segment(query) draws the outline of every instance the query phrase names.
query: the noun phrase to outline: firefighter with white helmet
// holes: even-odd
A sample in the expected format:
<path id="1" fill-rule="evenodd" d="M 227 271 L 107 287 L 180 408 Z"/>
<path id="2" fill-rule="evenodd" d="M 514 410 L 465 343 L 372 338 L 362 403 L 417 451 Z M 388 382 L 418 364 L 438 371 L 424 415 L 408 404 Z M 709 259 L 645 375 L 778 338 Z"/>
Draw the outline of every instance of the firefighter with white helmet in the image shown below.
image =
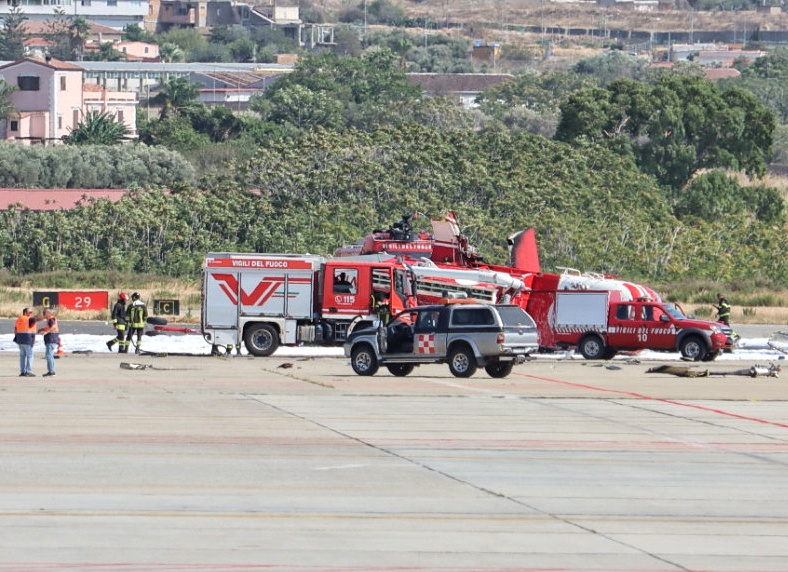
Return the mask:
<path id="1" fill-rule="evenodd" d="M 117 343 L 119 347 L 118 353 L 127 353 L 128 349 L 128 343 L 125 338 L 126 332 L 126 319 L 127 315 L 126 308 L 126 303 L 128 300 L 128 295 L 124 292 L 120 292 L 117 301 L 114 306 L 111 315 L 112 323 L 116 333 L 116 337 L 106 343 L 108 348 L 111 352 L 113 347 Z"/>
<path id="2" fill-rule="evenodd" d="M 141 346 L 145 325 L 148 317 L 147 308 L 139 293 L 134 292 L 131 297 L 132 302 L 127 309 L 128 324 L 129 326 L 126 341 L 126 345 L 128 350 L 128 345 L 132 343 L 132 339 L 136 334 L 135 351 L 136 355 L 141 353 Z"/>

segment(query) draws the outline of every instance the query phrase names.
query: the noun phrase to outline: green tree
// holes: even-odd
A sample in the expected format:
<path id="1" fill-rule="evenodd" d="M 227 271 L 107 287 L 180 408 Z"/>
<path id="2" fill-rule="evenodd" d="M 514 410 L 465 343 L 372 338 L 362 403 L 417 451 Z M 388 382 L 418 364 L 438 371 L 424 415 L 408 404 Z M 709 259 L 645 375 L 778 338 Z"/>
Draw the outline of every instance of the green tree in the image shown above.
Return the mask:
<path id="1" fill-rule="evenodd" d="M 0 59 L 5 60 L 18 60 L 25 56 L 24 43 L 29 36 L 26 23 L 28 19 L 21 9 L 18 0 L 10 0 L 9 4 L 8 13 L 4 16 L 2 26 L 0 29 Z"/>
<path id="2" fill-rule="evenodd" d="M 172 115 L 160 119 L 142 123 L 139 127 L 140 140 L 147 145 L 160 146 L 176 151 L 185 152 L 197 151 L 209 143 L 210 139 L 208 135 L 197 132 L 192 125 L 191 121 L 188 117 L 180 115 Z"/>
<path id="3" fill-rule="evenodd" d="M 681 189 L 700 169 L 730 168 L 758 178 L 764 174 L 771 152 L 775 121 L 774 114 L 750 93 L 738 88 L 720 92 L 712 82 L 693 75 L 663 74 L 651 85 L 628 80 L 616 80 L 604 88 L 583 89 L 572 94 L 561 106 L 561 117 L 555 139 L 574 143 L 589 142 L 604 145 L 625 155 L 633 156 L 643 171 L 656 177 L 661 184 Z"/>
<path id="4" fill-rule="evenodd" d="M 285 88 L 277 90 L 267 98 L 253 102 L 252 109 L 260 113 L 264 120 L 280 124 L 288 124 L 298 129 L 312 129 L 320 126 L 332 129 L 339 127 L 343 124 L 342 103 L 323 91 L 313 91 L 303 85 L 292 85 Z"/>
<path id="5" fill-rule="evenodd" d="M 0 119 L 7 120 L 9 116 L 18 110 L 11 100 L 11 95 L 17 90 L 16 86 L 13 86 L 7 83 L 4 79 L 0 78 Z"/>
<path id="6" fill-rule="evenodd" d="M 205 36 L 195 29 L 178 28 L 174 28 L 158 35 L 158 42 L 160 47 L 166 44 L 174 44 L 180 48 L 184 55 L 184 61 L 192 61 L 191 56 L 193 52 L 205 48 L 209 43 Z"/>
<path id="7" fill-rule="evenodd" d="M 362 57 L 341 57 L 331 51 L 301 59 L 293 71 L 281 78 L 259 98 L 252 103 L 252 109 L 259 112 L 268 121 L 286 122 L 300 128 L 311 128 L 316 125 L 334 128 L 340 125 L 339 117 L 347 125 L 377 123 L 376 116 L 386 115 L 386 109 L 395 102 L 417 101 L 420 97 L 420 89 L 409 81 L 403 71 L 398 68 L 395 55 L 388 49 L 368 50 Z M 304 108 L 305 102 L 318 107 L 314 109 Z"/>
<path id="8" fill-rule="evenodd" d="M 154 36 L 145 30 L 144 28 L 137 24 L 129 24 L 123 28 L 123 32 L 122 39 L 125 41 L 132 41 L 152 43 L 154 42 Z"/>
<path id="9" fill-rule="evenodd" d="M 74 145 L 113 145 L 121 143 L 129 132 L 127 127 L 123 122 L 119 121 L 109 112 L 89 111 L 76 127 L 70 130 L 69 134 L 63 137 L 63 143 Z"/>
<path id="10" fill-rule="evenodd" d="M 125 59 L 125 55 L 116 50 L 113 42 L 104 42 L 99 45 L 99 52 L 88 53 L 85 57 L 86 60 L 91 61 L 121 61 Z"/>
<path id="11" fill-rule="evenodd" d="M 189 82 L 188 78 L 182 77 L 171 79 L 163 84 L 159 92 L 150 101 L 155 105 L 161 106 L 160 119 L 166 119 L 170 117 L 176 117 L 193 109 L 199 105 L 196 101 L 199 94 L 199 90 L 198 86 Z"/>
<path id="12" fill-rule="evenodd" d="M 573 68 L 576 74 L 591 76 L 602 87 L 617 79 L 627 78 L 638 81 L 645 78 L 650 62 L 635 56 L 631 56 L 621 50 L 612 50 L 599 55 L 580 60 Z"/>
<path id="13" fill-rule="evenodd" d="M 593 87 L 594 81 L 574 73 L 560 72 L 538 73 L 529 71 L 515 76 L 512 80 L 503 82 L 488 88 L 481 93 L 476 100 L 483 112 L 501 120 L 514 109 L 521 108 L 532 110 L 538 113 L 558 113 L 562 102 L 571 93 L 580 89 Z"/>
<path id="14" fill-rule="evenodd" d="M 167 63 L 182 62 L 185 60 L 185 51 L 175 43 L 167 42 L 160 45 L 159 50 L 159 55 L 162 61 Z"/>
<path id="15" fill-rule="evenodd" d="M 52 19 L 47 19 L 44 24 L 45 31 L 44 36 L 49 42 L 49 54 L 56 59 L 65 60 L 70 60 L 73 55 L 71 51 L 69 27 L 70 23 L 70 16 L 60 7 L 55 7 Z"/>
<path id="16" fill-rule="evenodd" d="M 70 19 L 68 28 L 69 38 L 69 47 L 74 60 L 81 61 L 83 58 L 84 48 L 88 38 L 89 38 L 90 24 L 86 18 L 81 16 L 76 16 Z"/>

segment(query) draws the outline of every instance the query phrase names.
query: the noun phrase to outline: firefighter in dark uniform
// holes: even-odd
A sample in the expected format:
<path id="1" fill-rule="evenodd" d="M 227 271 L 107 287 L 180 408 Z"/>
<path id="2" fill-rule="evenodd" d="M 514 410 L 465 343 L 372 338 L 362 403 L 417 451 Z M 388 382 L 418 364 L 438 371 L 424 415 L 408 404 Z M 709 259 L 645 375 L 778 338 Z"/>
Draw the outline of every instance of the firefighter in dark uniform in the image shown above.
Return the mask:
<path id="1" fill-rule="evenodd" d="M 147 308 L 145 304 L 140 298 L 140 293 L 134 292 L 131 297 L 132 302 L 127 309 L 128 324 L 129 326 L 126 341 L 127 346 L 132 343 L 132 338 L 136 335 L 135 351 L 136 355 L 141 353 L 141 346 L 144 328 L 148 317 Z"/>
<path id="2" fill-rule="evenodd" d="M 116 332 L 116 337 L 107 342 L 107 348 L 111 351 L 116 342 L 119 346 L 118 353 L 127 353 L 128 349 L 128 344 L 125 338 L 126 332 L 126 304 L 128 297 L 127 293 L 121 292 L 116 303 L 113 308 L 111 316 L 113 327 Z"/>
<path id="3" fill-rule="evenodd" d="M 729 323 L 731 311 L 731 306 L 723 295 L 722 293 L 717 293 L 718 305 L 716 306 L 717 312 L 717 320 L 729 326 Z"/>

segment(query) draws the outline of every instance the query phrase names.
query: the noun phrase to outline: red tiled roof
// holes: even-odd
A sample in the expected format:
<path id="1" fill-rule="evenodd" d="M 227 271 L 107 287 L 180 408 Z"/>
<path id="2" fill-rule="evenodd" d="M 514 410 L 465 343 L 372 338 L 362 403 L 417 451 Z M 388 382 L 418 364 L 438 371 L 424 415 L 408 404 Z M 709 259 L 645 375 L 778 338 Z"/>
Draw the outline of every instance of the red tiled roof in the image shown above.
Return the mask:
<path id="1" fill-rule="evenodd" d="M 0 210 L 8 210 L 11 204 L 21 204 L 33 211 L 47 211 L 73 208 L 86 198 L 106 198 L 114 202 L 120 200 L 127 191 L 123 189 L 17 189 L 1 188 L 0 193 Z"/>
<path id="2" fill-rule="evenodd" d="M 489 87 L 514 79 L 514 75 L 508 74 L 457 73 L 408 73 L 407 77 L 413 83 L 419 86 L 425 91 L 432 94 L 439 93 L 480 92 Z"/>
<path id="3" fill-rule="evenodd" d="M 46 21 L 26 21 L 25 24 L 26 33 L 34 36 L 61 32 L 68 28 L 68 22 L 63 22 L 59 23 Z M 121 35 L 122 32 L 113 28 L 93 22 L 89 22 L 89 34 L 110 34 Z"/>
<path id="4" fill-rule="evenodd" d="M 704 75 L 706 79 L 713 80 L 735 77 L 739 77 L 741 74 L 739 71 L 733 68 L 708 68 L 704 70 Z"/>
<path id="5" fill-rule="evenodd" d="M 19 60 L 14 61 L 0 67 L 0 69 L 5 69 L 19 64 L 22 62 L 31 62 L 57 70 L 63 70 L 84 71 L 84 68 L 71 63 L 52 58 L 51 57 L 48 61 L 40 58 L 26 57 Z"/>

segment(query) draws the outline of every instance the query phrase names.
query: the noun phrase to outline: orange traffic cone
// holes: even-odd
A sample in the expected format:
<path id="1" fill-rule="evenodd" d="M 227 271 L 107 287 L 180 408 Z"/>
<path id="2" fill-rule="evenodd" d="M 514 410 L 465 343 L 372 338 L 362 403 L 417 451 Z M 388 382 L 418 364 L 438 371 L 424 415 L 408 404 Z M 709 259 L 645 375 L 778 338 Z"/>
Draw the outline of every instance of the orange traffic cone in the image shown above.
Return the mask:
<path id="1" fill-rule="evenodd" d="M 63 350 L 62 341 L 59 341 L 58 344 L 58 348 L 56 353 L 56 357 L 61 357 L 59 356 L 65 355 L 65 351 Z"/>

